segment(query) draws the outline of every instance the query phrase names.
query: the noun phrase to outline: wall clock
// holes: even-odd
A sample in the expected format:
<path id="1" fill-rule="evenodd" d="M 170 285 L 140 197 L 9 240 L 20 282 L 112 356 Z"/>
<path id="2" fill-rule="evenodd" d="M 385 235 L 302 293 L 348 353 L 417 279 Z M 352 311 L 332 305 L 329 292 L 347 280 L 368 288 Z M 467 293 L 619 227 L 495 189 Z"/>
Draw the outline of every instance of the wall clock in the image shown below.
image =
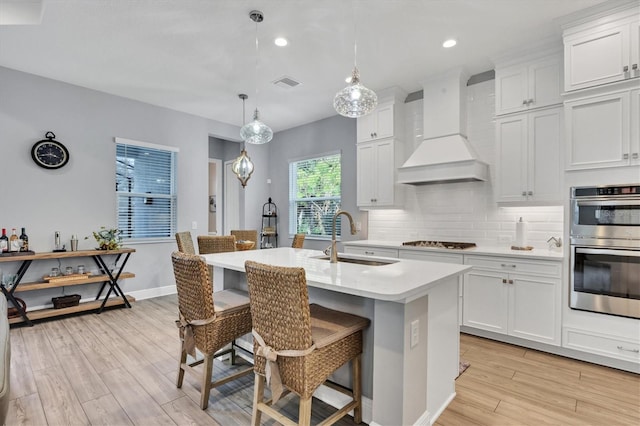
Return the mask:
<path id="1" fill-rule="evenodd" d="M 55 140 L 54 141 L 55 135 L 52 131 L 45 134 L 45 139 L 39 141 L 34 144 L 31 151 L 32 158 L 37 165 L 46 169 L 57 169 L 62 167 L 68 163 L 70 157 L 69 152 L 63 144 Z"/>

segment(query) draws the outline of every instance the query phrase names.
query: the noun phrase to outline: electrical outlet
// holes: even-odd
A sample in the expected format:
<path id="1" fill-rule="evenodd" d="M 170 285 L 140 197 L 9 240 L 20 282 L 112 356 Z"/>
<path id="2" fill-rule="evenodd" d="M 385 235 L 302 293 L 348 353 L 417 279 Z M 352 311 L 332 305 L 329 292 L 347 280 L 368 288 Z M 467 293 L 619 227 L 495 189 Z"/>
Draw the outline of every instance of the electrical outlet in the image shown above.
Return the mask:
<path id="1" fill-rule="evenodd" d="M 197 221 L 192 221 L 192 225 L 191 226 L 192 230 L 196 230 L 197 228 Z"/>
<path id="2" fill-rule="evenodd" d="M 419 320 L 415 320 L 411 322 L 411 326 L 410 347 L 413 348 L 418 345 L 419 341 Z"/>
<path id="3" fill-rule="evenodd" d="M 356 226 L 356 230 L 359 232 L 361 232 L 362 228 L 362 223 L 359 221 L 358 220 L 355 224 Z"/>

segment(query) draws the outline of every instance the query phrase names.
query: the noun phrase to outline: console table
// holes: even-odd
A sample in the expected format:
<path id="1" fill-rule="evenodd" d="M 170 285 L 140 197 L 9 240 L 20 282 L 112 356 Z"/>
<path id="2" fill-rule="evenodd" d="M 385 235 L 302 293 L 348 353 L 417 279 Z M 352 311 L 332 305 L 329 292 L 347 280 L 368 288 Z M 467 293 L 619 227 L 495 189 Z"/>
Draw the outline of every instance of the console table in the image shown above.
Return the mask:
<path id="1" fill-rule="evenodd" d="M 42 319 L 74 313 L 95 310 L 100 313 L 105 307 L 123 305 L 131 309 L 130 303 L 135 301 L 135 298 L 124 294 L 118 284 L 119 279 L 134 278 L 135 274 L 123 270 L 130 256 L 136 250 L 131 248 L 123 248 L 115 250 L 89 250 L 24 254 L 20 253 L 8 256 L 0 256 L 0 263 L 20 262 L 16 275 L 16 279 L 12 288 L 6 288 L 4 284 L 0 284 L 0 289 L 7 299 L 18 311 L 21 316 L 9 319 L 10 324 L 24 322 L 29 325 L 33 325 L 32 320 Z M 54 309 L 42 309 L 26 312 L 16 300 L 15 293 L 67 286 L 81 285 L 91 283 L 103 283 L 94 301 L 81 303 L 76 306 Z M 89 275 L 85 278 L 77 279 L 64 279 L 64 276 L 51 281 L 21 282 L 24 275 L 33 261 L 42 260 L 73 258 L 82 257 L 92 258 L 100 271 L 99 275 Z M 124 254 L 124 258 L 115 271 L 110 270 L 105 261 L 105 256 L 115 256 L 115 266 Z M 105 297 L 100 301 L 104 288 L 108 288 Z"/>

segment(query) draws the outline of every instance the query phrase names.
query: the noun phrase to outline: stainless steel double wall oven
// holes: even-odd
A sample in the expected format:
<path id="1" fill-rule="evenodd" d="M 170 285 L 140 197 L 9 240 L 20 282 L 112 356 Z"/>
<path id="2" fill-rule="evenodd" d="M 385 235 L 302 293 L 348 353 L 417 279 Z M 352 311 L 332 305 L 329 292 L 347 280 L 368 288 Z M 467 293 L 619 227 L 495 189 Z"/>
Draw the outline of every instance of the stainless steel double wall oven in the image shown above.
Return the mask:
<path id="1" fill-rule="evenodd" d="M 590 187 L 575 187 L 571 189 L 570 212 L 571 270 L 570 277 L 570 308 L 635 318 L 640 318 L 640 184 Z"/>

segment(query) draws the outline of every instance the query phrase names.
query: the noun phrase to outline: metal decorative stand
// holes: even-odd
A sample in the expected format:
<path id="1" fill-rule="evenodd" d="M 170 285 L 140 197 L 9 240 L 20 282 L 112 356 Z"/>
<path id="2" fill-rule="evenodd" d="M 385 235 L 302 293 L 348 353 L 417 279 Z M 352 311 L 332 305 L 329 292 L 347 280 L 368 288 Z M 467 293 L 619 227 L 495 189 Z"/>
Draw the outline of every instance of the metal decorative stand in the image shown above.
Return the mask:
<path id="1" fill-rule="evenodd" d="M 267 203 L 264 204 L 262 210 L 262 225 L 260 243 L 260 249 L 273 248 L 278 247 L 277 218 L 277 206 L 273 203 L 271 198 L 269 198 Z"/>

